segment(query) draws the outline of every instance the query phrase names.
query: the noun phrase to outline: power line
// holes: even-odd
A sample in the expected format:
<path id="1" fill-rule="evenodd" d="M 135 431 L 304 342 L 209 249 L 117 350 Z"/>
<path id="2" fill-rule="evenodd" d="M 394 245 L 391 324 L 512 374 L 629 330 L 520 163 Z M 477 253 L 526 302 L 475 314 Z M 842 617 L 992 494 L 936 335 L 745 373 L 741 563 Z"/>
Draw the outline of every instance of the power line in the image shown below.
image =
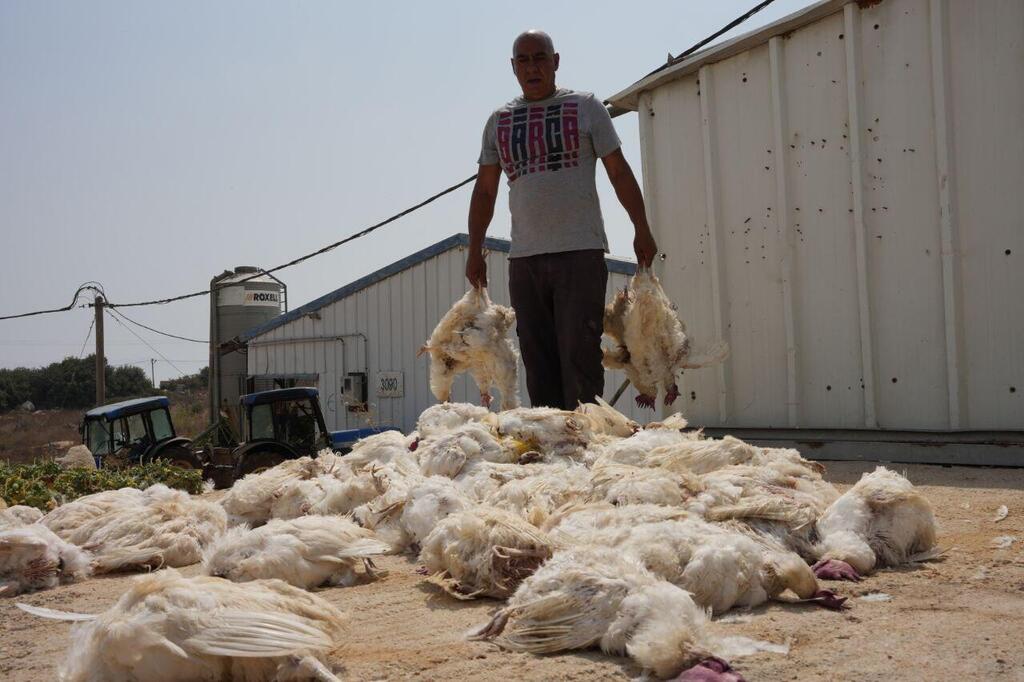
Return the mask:
<path id="1" fill-rule="evenodd" d="M 95 317 L 93 317 L 90 322 L 90 323 L 85 340 L 83 342 L 79 355 L 79 360 L 84 353 L 86 344 L 87 344 L 92 334 L 93 329 L 95 324 Z"/>
<path id="2" fill-rule="evenodd" d="M 106 312 L 120 325 L 145 344 L 151 350 L 158 355 L 172 367 L 182 376 L 186 376 L 186 374 L 165 356 L 159 351 L 141 337 L 132 329 L 122 322 L 121 319 L 108 309 Z"/>
<path id="3" fill-rule="evenodd" d="M 380 222 L 370 226 L 354 234 L 293 260 L 233 282 L 233 286 L 298 264 L 362 237 L 423 207 L 475 180 L 478 175 L 475 174 L 460 182 L 446 188 L 422 201 Z M 79 294 L 86 288 L 93 289 L 104 296 L 106 308 L 135 307 L 164 304 L 201 296 L 208 295 L 212 290 L 207 289 L 177 296 L 140 302 L 122 303 L 110 302 L 101 286 L 89 287 L 84 285 L 77 290 L 71 303 L 64 307 L 6 316 L 0 316 L 0 321 L 67 311 L 71 310 L 77 302 Z M 144 326 L 139 323 L 135 323 L 157 333 L 173 336 Z M 202 343 L 209 343 L 183 337 L 174 337 Z"/>
<path id="4" fill-rule="evenodd" d="M 700 41 L 675 57 L 668 59 L 666 63 L 647 74 L 644 78 L 648 77 L 680 62 L 698 50 L 725 33 L 745 22 L 750 18 L 773 3 L 776 0 L 765 0 L 749 10 L 744 14 L 738 17 L 719 30 Z"/>
<path id="5" fill-rule="evenodd" d="M 191 342 L 203 344 L 207 344 L 210 342 L 206 340 L 200 340 L 181 336 L 161 331 L 138 322 L 130 318 L 119 311 L 116 311 L 122 318 L 131 323 L 155 333 L 168 337 Z"/>
<path id="6" fill-rule="evenodd" d="M 772 4 L 776 0 L 764 0 L 714 33 L 701 40 L 675 57 L 670 56 L 665 63 L 633 83 L 635 84 L 661 71 L 681 62 L 706 45 L 722 35 L 743 23 L 762 10 Z M 610 114 L 612 118 L 631 112 L 617 107 L 610 107 Z M 606 99 L 604 104 L 609 104 Z"/>
<path id="7" fill-rule="evenodd" d="M 90 281 L 82 284 L 76 290 L 73 296 L 71 303 L 64 307 L 5 316 L 0 316 L 0 320 L 16 319 L 46 314 L 69 311 L 74 307 L 83 291 L 92 291 L 103 294 L 102 287 L 99 283 Z"/>
<path id="8" fill-rule="evenodd" d="M 235 285 L 273 273 L 298 264 L 334 249 L 342 245 L 367 235 L 378 229 L 415 211 L 475 180 L 478 175 L 474 174 L 466 179 L 435 194 L 421 202 L 402 211 L 380 222 L 366 228 L 350 236 L 321 248 L 315 251 L 285 263 L 232 282 Z M 129 303 L 112 303 L 108 301 L 106 305 L 111 308 L 144 306 L 164 304 L 177 301 L 209 294 L 210 289 L 203 290 L 178 296 L 161 299 Z"/>

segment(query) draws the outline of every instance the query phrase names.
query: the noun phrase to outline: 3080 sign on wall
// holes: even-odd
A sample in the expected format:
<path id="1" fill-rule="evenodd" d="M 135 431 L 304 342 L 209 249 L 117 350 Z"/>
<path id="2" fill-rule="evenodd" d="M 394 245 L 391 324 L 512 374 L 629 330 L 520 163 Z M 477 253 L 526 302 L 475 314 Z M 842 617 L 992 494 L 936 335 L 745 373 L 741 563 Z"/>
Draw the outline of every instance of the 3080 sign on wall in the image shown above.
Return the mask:
<path id="1" fill-rule="evenodd" d="M 383 371 L 378 373 L 377 378 L 377 397 L 404 397 L 404 388 L 403 373 L 399 371 Z"/>

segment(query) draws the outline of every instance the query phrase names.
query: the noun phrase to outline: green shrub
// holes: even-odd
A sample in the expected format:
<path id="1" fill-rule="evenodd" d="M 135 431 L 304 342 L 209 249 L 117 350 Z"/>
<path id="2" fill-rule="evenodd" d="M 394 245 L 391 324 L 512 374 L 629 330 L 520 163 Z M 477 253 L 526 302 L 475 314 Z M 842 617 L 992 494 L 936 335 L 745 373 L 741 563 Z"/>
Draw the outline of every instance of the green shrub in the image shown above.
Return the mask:
<path id="1" fill-rule="evenodd" d="M 65 503 L 89 494 L 127 487 L 142 489 L 158 483 L 193 494 L 202 492 L 203 483 L 201 471 L 195 470 L 184 470 L 161 461 L 120 469 L 107 469 L 93 470 L 80 468 L 64 469 L 52 460 L 30 464 L 12 465 L 0 461 L 0 497 L 9 505 L 21 504 L 35 507 L 45 512 Z"/>

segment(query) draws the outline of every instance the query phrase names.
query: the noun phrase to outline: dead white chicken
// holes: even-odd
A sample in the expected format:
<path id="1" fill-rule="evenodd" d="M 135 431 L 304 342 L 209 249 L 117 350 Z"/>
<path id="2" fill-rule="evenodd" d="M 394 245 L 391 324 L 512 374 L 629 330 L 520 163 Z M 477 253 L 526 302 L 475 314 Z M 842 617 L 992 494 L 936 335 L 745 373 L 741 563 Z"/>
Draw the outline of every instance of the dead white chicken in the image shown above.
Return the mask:
<path id="1" fill-rule="evenodd" d="M 513 438 L 499 438 L 487 427 L 479 423 L 467 423 L 448 432 L 421 440 L 415 453 L 418 460 L 421 472 L 425 476 L 441 475 L 453 479 L 468 465 L 481 461 L 510 464 L 518 462 L 520 458 L 529 449 L 526 444 Z"/>
<path id="2" fill-rule="evenodd" d="M 302 457 L 283 462 L 269 469 L 256 473 L 249 474 L 236 482 L 220 502 L 228 514 L 232 524 L 246 523 L 253 525 L 264 523 L 272 517 L 271 508 L 280 491 L 291 482 L 315 477 L 319 472 L 314 459 L 309 457 Z"/>
<path id="3" fill-rule="evenodd" d="M 15 505 L 10 507 L 0 508 L 0 529 L 7 527 L 28 524 L 33 524 L 40 520 L 43 516 L 42 512 L 34 507 L 23 505 Z"/>
<path id="4" fill-rule="evenodd" d="M 634 504 L 618 506 L 605 502 L 566 505 L 550 516 L 540 528 L 559 544 L 572 544 L 575 537 L 617 527 L 629 528 L 640 524 L 688 518 L 693 515 L 681 508 L 650 504 Z"/>
<path id="5" fill-rule="evenodd" d="M 817 576 L 822 578 L 855 580 L 879 566 L 894 566 L 933 558 L 939 554 L 936 547 L 937 528 L 931 505 L 904 476 L 880 466 L 872 472 L 864 474 L 858 483 L 836 500 L 817 521 L 816 527 L 820 542 L 816 550 L 820 561 L 813 567 Z"/>
<path id="6" fill-rule="evenodd" d="M 580 502 L 588 496 L 591 488 L 591 472 L 584 466 L 574 463 L 543 465 L 545 471 L 521 478 L 510 480 L 484 498 L 483 505 L 512 512 L 532 525 L 539 527 L 554 513 L 568 504 Z"/>
<path id="7" fill-rule="evenodd" d="M 203 573 L 239 582 L 268 578 L 277 578 L 297 587 L 311 589 L 325 584 L 347 586 L 354 585 L 358 581 L 357 565 L 362 564 L 366 575 L 371 578 L 379 577 L 371 558 L 391 552 L 391 548 L 371 532 L 340 516 L 305 516 L 291 520 L 273 519 L 259 528 L 251 529 L 241 526 L 230 529 L 206 548 L 203 558 Z"/>
<path id="8" fill-rule="evenodd" d="M 565 457 L 543 457 L 541 461 L 530 461 L 531 457 L 536 456 L 532 450 L 520 458 L 520 464 L 506 464 L 481 461 L 465 468 L 453 481 L 466 496 L 478 502 L 486 500 L 509 482 L 534 476 L 562 470 L 566 466 L 579 464 L 572 459 Z"/>
<path id="9" fill-rule="evenodd" d="M 354 471 L 360 471 L 370 467 L 391 464 L 399 468 L 410 471 L 418 470 L 418 464 L 414 455 L 413 450 L 417 447 L 419 439 L 415 434 L 407 436 L 398 431 L 388 430 L 365 438 L 357 442 L 353 447 L 350 453 L 344 456 L 342 461 Z"/>
<path id="10" fill-rule="evenodd" d="M 292 519 L 307 515 L 343 515 L 378 496 L 378 492 L 373 477 L 368 474 L 354 474 L 349 472 L 347 476 L 321 475 L 309 480 L 298 480 L 287 483 L 279 489 L 271 503 L 270 519 Z"/>
<path id="11" fill-rule="evenodd" d="M 45 526 L 35 522 L 42 515 L 34 508 L 17 505 L 9 508 L 0 509 L 0 597 L 14 596 L 26 592 L 52 588 L 58 585 L 86 578 L 91 574 L 91 554 L 63 540 Z"/>
<path id="12" fill-rule="evenodd" d="M 637 467 L 604 460 L 600 460 L 593 465 L 589 501 L 596 502 L 604 501 L 617 505 L 652 504 L 676 507 L 682 506 L 701 490 L 699 480 L 696 476 L 683 472 L 653 468 Z"/>
<path id="13" fill-rule="evenodd" d="M 728 435 L 723 438 L 701 438 L 681 440 L 671 444 L 654 447 L 638 464 L 679 470 L 683 469 L 698 474 L 703 474 L 734 465 L 768 466 L 782 472 L 797 476 L 813 476 L 820 480 L 824 467 L 820 463 L 803 459 L 798 451 L 781 447 L 760 447 Z"/>
<path id="14" fill-rule="evenodd" d="M 99 615 L 69 613 L 18 604 L 27 612 L 44 617 L 78 622 L 72 630 L 70 651 L 58 670 L 61 682 L 126 682 L 140 680 L 151 682 L 226 682 L 230 680 L 303 680 L 338 681 L 328 666 L 328 655 L 342 644 L 344 614 L 322 598 L 279 580 L 262 580 L 241 584 L 215 577 L 199 576 L 186 579 L 173 569 L 139 576 L 113 606 Z"/>
<path id="15" fill-rule="evenodd" d="M 475 503 L 460 490 L 450 479 L 440 476 L 432 476 L 410 487 L 402 508 L 399 523 L 409 538 L 409 543 L 418 547 L 442 520 L 452 514 L 475 508 Z"/>
<path id="16" fill-rule="evenodd" d="M 819 588 L 813 572 L 800 556 L 778 543 L 767 543 L 751 530 L 709 523 L 681 508 L 647 504 L 628 504 L 619 506 L 604 503 L 566 507 L 541 526 L 553 541 L 562 546 L 588 545 L 614 548 L 630 554 L 656 575 L 693 593 L 697 603 L 719 613 L 735 606 L 753 606 L 778 596 L 789 589 L 801 600 L 809 600 L 830 608 L 839 608 L 843 601 L 830 592 Z"/>
<path id="17" fill-rule="evenodd" d="M 400 522 L 402 511 L 412 487 L 425 480 L 412 453 L 406 453 L 410 456 L 396 457 L 384 464 L 371 463 L 364 466 L 363 470 L 373 478 L 378 495 L 364 504 L 358 506 L 352 510 L 351 515 L 361 526 L 374 530 L 380 539 L 399 551 L 406 549 L 413 541 Z"/>
<path id="18" fill-rule="evenodd" d="M 711 521 L 731 519 L 762 519 L 783 522 L 789 529 L 809 528 L 839 496 L 838 491 L 816 473 L 800 468 L 795 469 L 797 475 L 770 465 L 742 465 L 728 466 L 698 477 L 703 490 L 689 507 Z"/>
<path id="19" fill-rule="evenodd" d="M 802 601 L 813 601 L 829 608 L 840 608 L 844 600 L 827 590 L 821 590 L 811 569 L 800 556 L 792 552 L 771 550 L 742 533 L 691 516 L 654 522 L 635 524 L 614 524 L 599 530 L 578 530 L 571 536 L 573 543 L 615 549 L 635 558 L 652 573 L 690 592 L 698 605 L 712 609 L 716 616 L 736 606 L 752 607 L 778 597 L 789 589 Z M 570 536 L 564 530 L 557 535 L 561 541 Z M 623 519 L 629 519 L 628 507 L 624 507 Z"/>
<path id="20" fill-rule="evenodd" d="M 599 396 L 595 396 L 595 403 L 581 403 L 576 411 L 590 418 L 592 427 L 595 432 L 620 438 L 628 438 L 640 430 L 640 425 L 636 422 L 617 410 Z"/>
<path id="21" fill-rule="evenodd" d="M 227 517 L 223 508 L 212 502 L 192 497 L 187 493 L 158 484 L 144 490 L 135 503 L 109 509 L 106 513 L 95 516 L 73 528 L 61 523 L 59 531 L 48 523 L 49 514 L 39 522 L 51 528 L 63 539 L 89 551 L 94 555 L 94 572 L 98 573 L 145 568 L 177 567 L 190 565 L 201 561 L 203 549 L 227 528 Z M 79 504 L 77 500 L 63 506 L 68 507 Z M 61 521 L 72 514 L 66 513 Z M 92 504 L 85 511 L 91 511 Z"/>
<path id="22" fill-rule="evenodd" d="M 471 599 L 483 596 L 504 598 L 511 594 L 522 579 L 531 574 L 555 550 L 546 535 L 517 516 L 501 510 L 479 506 L 464 511 L 452 513 L 440 520 L 429 535 L 423 540 L 420 556 L 430 581 L 458 599 Z"/>
<path id="23" fill-rule="evenodd" d="M 453 383 L 457 374 L 468 371 L 478 386 L 483 406 L 489 406 L 492 400 L 491 389 L 496 387 L 501 393 L 501 409 L 510 409 L 519 406 L 518 389 L 518 352 L 513 344 L 509 334 L 515 323 L 515 313 L 511 308 L 492 303 L 485 288 L 473 288 L 451 307 L 436 326 L 430 338 L 420 351 L 431 355 L 430 384 L 434 396 L 441 402 L 447 402 L 450 398 Z"/>
<path id="24" fill-rule="evenodd" d="M 708 617 L 704 608 L 698 606 L 686 591 L 651 574 L 634 558 L 612 549 L 588 547 L 561 550 L 522 583 L 503 608 L 471 638 L 494 640 L 501 648 L 543 654 L 599 646 L 605 653 L 630 656 L 647 672 L 663 679 L 675 676 L 688 669 L 693 677 L 679 679 L 710 680 L 737 679 L 715 675 L 730 669 L 718 656 L 728 656 L 730 646 L 740 645 L 740 638 L 731 638 L 731 642 L 716 639 L 707 629 Z M 751 650 L 759 650 L 759 643 L 742 640 Z"/>
<path id="25" fill-rule="evenodd" d="M 439 436 L 471 422 L 489 422 L 488 415 L 492 414 L 486 407 L 465 403 L 443 402 L 429 407 L 420 414 L 417 423 L 417 434 L 422 439 Z"/>
<path id="26" fill-rule="evenodd" d="M 303 457 L 287 461 L 264 471 L 248 475 L 236 483 L 220 503 L 228 513 L 232 524 L 258 525 L 272 518 L 294 518 L 308 514 L 346 514 L 379 494 L 371 475 L 355 473 L 351 462 L 326 449 L 313 458 Z"/>
<path id="27" fill-rule="evenodd" d="M 397 470 L 391 465 L 385 465 L 374 469 L 373 474 L 381 493 L 377 498 L 353 510 L 353 517 L 362 526 L 373 530 L 379 538 L 398 551 L 412 548 L 418 552 L 420 543 L 433 529 L 437 522 L 451 513 L 472 507 L 475 503 L 458 486 L 453 480 L 443 476 L 428 476 Z"/>
<path id="28" fill-rule="evenodd" d="M 127 507 L 136 507 L 144 503 L 145 497 L 143 491 L 135 488 L 123 488 L 115 490 L 105 491 L 81 497 L 50 511 L 39 521 L 61 537 L 67 537 L 77 529 L 96 519 Z"/>
<path id="29" fill-rule="evenodd" d="M 525 449 L 537 453 L 546 460 L 563 458 L 580 459 L 593 440 L 595 435 L 591 420 L 586 416 L 577 412 L 544 407 L 505 410 L 495 415 L 499 435 L 519 441 Z"/>
<path id="30" fill-rule="evenodd" d="M 636 402 L 640 407 L 654 408 L 659 384 L 665 388 L 664 405 L 671 405 L 679 395 L 675 373 L 682 369 L 693 369 L 720 364 L 728 356 L 728 345 L 720 341 L 702 354 L 692 352 L 689 339 L 673 305 L 666 295 L 657 277 L 649 269 L 639 269 L 626 289 L 618 293 L 606 307 L 604 315 L 604 333 L 612 339 L 614 346 L 604 351 L 604 366 L 609 369 L 622 369 L 638 392 Z"/>
<path id="31" fill-rule="evenodd" d="M 647 462 L 650 453 L 656 448 L 670 446 L 685 441 L 693 441 L 700 438 L 699 432 L 693 431 L 685 432 L 680 430 L 686 426 L 686 420 L 679 416 L 679 420 L 674 422 L 671 427 L 654 426 L 650 425 L 625 438 L 594 442 L 590 444 L 582 460 L 589 465 L 602 458 L 612 461 L 637 466 L 650 466 Z"/>

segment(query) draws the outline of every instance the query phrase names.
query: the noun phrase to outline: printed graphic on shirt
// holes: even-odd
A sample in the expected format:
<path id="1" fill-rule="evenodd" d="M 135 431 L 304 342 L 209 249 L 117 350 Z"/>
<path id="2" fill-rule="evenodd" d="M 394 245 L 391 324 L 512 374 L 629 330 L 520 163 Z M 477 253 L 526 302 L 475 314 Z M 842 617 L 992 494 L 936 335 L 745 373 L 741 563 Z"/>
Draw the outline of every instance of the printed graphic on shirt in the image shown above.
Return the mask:
<path id="1" fill-rule="evenodd" d="M 496 128 L 497 145 L 502 166 L 511 182 L 524 175 L 537 172 L 554 171 L 579 165 L 579 107 L 577 101 L 544 106 L 530 105 L 499 113 Z"/>

